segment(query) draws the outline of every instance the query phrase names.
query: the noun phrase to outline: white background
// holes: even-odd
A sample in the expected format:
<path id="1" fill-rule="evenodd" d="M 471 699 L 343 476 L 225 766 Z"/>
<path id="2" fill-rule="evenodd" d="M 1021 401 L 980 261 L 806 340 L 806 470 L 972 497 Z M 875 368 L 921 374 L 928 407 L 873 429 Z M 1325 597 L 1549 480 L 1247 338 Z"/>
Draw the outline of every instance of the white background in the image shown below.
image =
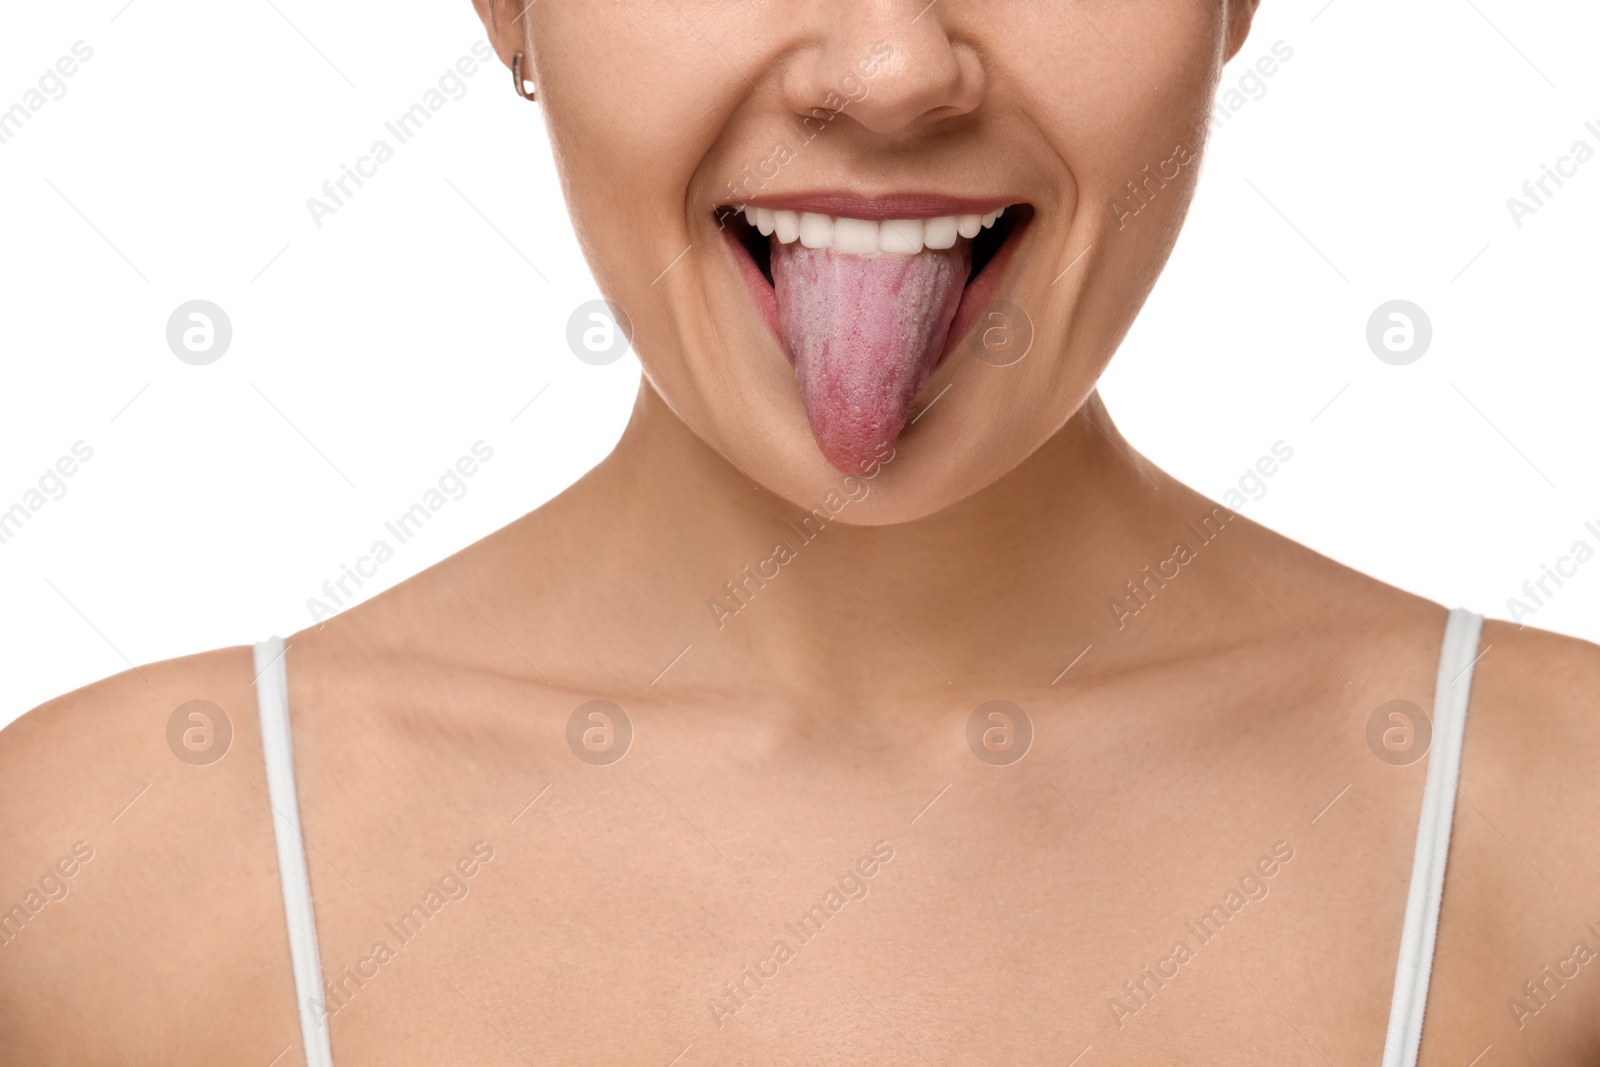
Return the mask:
<path id="1" fill-rule="evenodd" d="M 603 368 L 578 362 L 564 341 L 571 310 L 596 295 L 560 200 L 537 107 L 517 99 L 500 67 L 485 67 L 337 213 L 315 228 L 305 205 L 484 36 L 467 0 L 396 7 L 281 0 L 92 0 L 10 6 L 0 21 L 0 110 L 16 102 L 79 39 L 95 54 L 0 152 L 0 360 L 0 511 L 15 503 L 79 439 L 95 453 L 0 553 L 0 724 L 47 698 L 136 664 L 299 629 L 311 621 L 306 604 L 480 438 L 495 457 L 365 588 L 368 595 L 403 579 L 551 498 L 607 452 L 622 429 L 639 377 L 633 356 Z M 1224 79 L 1231 86 L 1280 39 L 1294 54 L 1213 137 L 1191 219 L 1166 274 L 1103 384 L 1114 417 L 1137 447 L 1198 489 L 1219 496 L 1280 438 L 1295 451 L 1247 513 L 1337 559 L 1429 598 L 1505 616 L 1507 599 L 1581 537 L 1600 549 L 1596 453 L 1596 224 L 1600 211 L 1600 158 L 1588 164 L 1518 229 L 1505 202 L 1582 137 L 1598 150 L 1600 14 L 1593 4 L 1485 0 L 1265 0 L 1253 37 Z M 222 305 L 234 325 L 232 348 L 214 365 L 188 366 L 166 348 L 165 323 L 177 305 L 199 297 Z M 1380 363 L 1364 342 L 1370 312 L 1394 297 L 1421 304 L 1433 322 L 1433 347 L 1409 367 Z M 1600 560 L 1592 561 L 1528 622 L 1600 641 Z"/>

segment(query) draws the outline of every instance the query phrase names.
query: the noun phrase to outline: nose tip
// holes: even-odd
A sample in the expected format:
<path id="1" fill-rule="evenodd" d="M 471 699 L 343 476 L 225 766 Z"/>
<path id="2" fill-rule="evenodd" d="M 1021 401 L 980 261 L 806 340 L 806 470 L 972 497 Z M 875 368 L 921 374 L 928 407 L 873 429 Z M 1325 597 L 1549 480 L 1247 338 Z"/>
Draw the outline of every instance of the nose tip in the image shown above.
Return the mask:
<path id="1" fill-rule="evenodd" d="M 828 20 L 830 31 L 786 68 L 783 86 L 786 105 L 804 117 L 819 108 L 842 113 L 876 134 L 894 134 L 923 121 L 934 122 L 974 111 L 982 101 L 985 71 L 974 48 L 951 38 L 933 6 L 916 0 L 909 4 L 845 0 L 836 18 Z"/>

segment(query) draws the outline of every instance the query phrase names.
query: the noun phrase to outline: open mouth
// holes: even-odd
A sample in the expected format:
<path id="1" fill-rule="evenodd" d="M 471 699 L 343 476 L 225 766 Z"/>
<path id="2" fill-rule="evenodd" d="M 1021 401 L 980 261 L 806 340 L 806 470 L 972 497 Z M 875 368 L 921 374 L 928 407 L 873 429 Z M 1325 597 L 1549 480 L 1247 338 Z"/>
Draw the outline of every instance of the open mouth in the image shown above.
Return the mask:
<path id="1" fill-rule="evenodd" d="M 799 200 L 720 207 L 716 213 L 757 308 L 793 366 L 814 438 L 826 458 L 840 470 L 856 474 L 883 460 L 904 427 L 912 403 L 938 365 L 956 348 L 996 289 L 1004 266 L 1033 213 L 1032 206 L 907 196 L 879 204 L 851 196 L 825 195 Z"/>

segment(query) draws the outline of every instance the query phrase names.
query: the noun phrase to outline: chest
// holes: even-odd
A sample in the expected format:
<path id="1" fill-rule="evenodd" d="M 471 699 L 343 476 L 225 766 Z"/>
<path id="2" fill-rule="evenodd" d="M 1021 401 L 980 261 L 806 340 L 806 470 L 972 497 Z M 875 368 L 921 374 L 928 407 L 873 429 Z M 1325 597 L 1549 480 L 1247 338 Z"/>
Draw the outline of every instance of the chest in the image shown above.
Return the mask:
<path id="1" fill-rule="evenodd" d="M 1278 1062 L 1374 1062 L 1380 1057 L 1403 911 L 1419 785 L 1351 763 L 1351 789 L 1307 787 L 1303 768 L 1252 762 L 1249 742 L 1234 774 L 1147 757 L 1132 776 L 1097 772 L 1106 762 L 1047 728 L 1023 761 L 987 764 L 965 749 L 820 758 L 819 746 L 742 737 L 691 744 L 657 735 L 612 764 L 514 754 L 465 767 L 431 749 L 365 818 L 325 819 L 320 848 L 347 861 L 341 873 L 311 856 L 326 985 L 322 1002 L 337 1054 L 386 1063 L 445 1056 L 614 1063 L 871 1062 L 1069 1063 L 1089 1048 L 1097 1063 L 1236 1062 L 1242 1054 Z"/>

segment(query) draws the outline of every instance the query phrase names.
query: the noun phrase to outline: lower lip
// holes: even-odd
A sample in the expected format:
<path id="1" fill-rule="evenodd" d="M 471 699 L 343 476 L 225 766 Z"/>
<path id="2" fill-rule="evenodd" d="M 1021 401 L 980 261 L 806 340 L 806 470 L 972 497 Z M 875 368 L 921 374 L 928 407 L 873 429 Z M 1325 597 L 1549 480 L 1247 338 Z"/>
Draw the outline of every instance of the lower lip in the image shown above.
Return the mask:
<path id="1" fill-rule="evenodd" d="M 984 267 L 981 273 L 966 286 L 941 351 L 930 370 L 936 369 L 961 345 L 982 311 L 994 297 L 1022 234 L 1031 219 L 1009 235 L 1000 249 Z M 779 331 L 776 294 L 730 225 L 723 225 L 724 239 L 757 310 L 779 348 L 792 365 L 793 356 Z"/>

